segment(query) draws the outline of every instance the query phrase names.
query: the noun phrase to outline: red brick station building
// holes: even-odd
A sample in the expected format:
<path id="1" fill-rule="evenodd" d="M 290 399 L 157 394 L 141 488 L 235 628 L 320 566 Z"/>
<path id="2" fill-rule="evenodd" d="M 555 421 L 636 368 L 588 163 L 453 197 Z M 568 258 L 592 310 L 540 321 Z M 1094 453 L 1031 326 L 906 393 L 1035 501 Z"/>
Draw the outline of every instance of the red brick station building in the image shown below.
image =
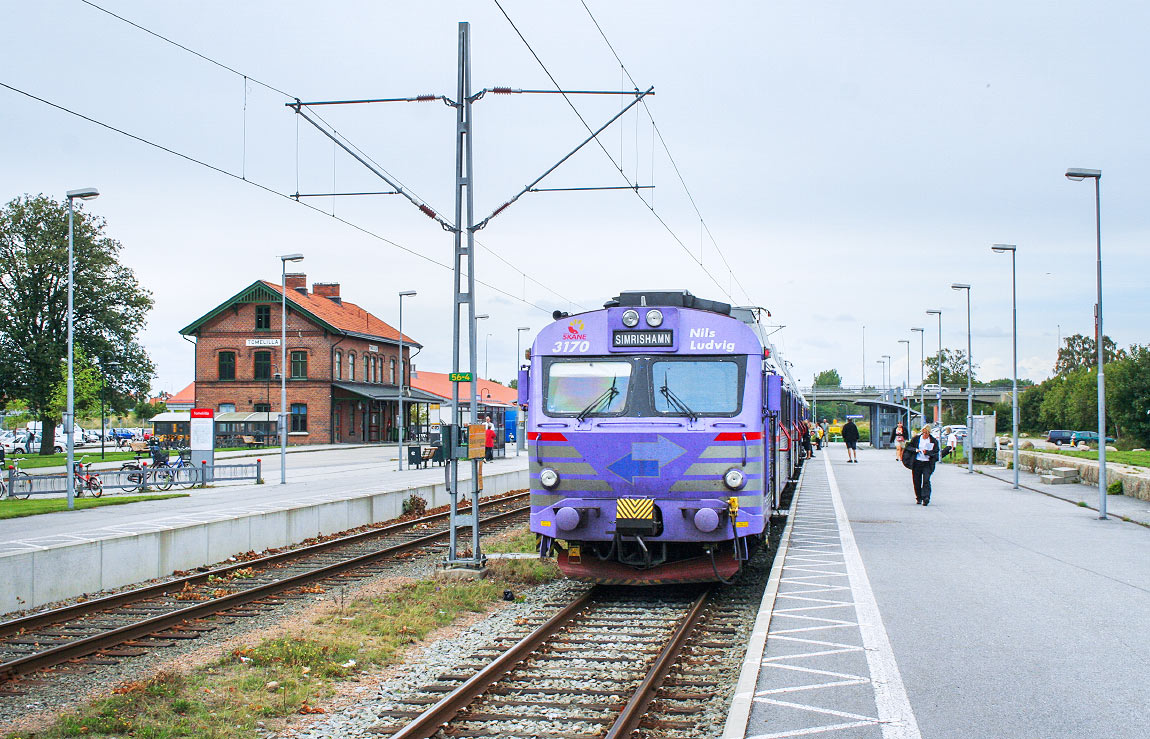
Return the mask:
<path id="1" fill-rule="evenodd" d="M 314 283 L 309 293 L 304 273 L 286 275 L 287 318 L 287 403 L 290 444 L 362 443 L 395 441 L 397 435 L 400 334 L 395 328 L 355 304 L 342 300 L 339 283 Z M 262 280 L 253 283 L 179 331 L 195 340 L 195 405 L 216 410 L 218 444 L 236 443 L 242 434 L 271 442 L 279 410 L 281 346 L 281 286 Z M 410 387 L 411 353 L 417 354 L 422 344 L 405 336 L 403 342 L 405 377 L 405 414 L 410 420 L 405 438 L 427 439 L 430 408 L 443 398 Z"/>

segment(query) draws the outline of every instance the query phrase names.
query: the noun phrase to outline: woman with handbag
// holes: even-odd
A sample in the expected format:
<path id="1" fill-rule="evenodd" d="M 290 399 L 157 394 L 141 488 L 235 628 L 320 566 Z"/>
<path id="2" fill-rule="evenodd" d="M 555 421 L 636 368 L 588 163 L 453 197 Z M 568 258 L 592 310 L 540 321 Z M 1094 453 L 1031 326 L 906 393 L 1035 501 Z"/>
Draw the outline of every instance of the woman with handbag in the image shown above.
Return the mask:
<path id="1" fill-rule="evenodd" d="M 929 505 L 931 494 L 931 476 L 940 457 L 940 442 L 931 436 L 931 425 L 927 424 L 922 427 L 921 433 L 908 442 L 903 451 L 903 464 L 911 469 L 913 486 L 915 491 L 916 503 L 925 506 Z"/>
<path id="2" fill-rule="evenodd" d="M 908 434 L 907 430 L 902 421 L 899 421 L 896 427 L 892 432 L 890 438 L 890 442 L 896 445 L 896 460 L 901 460 L 903 451 L 907 441 Z"/>

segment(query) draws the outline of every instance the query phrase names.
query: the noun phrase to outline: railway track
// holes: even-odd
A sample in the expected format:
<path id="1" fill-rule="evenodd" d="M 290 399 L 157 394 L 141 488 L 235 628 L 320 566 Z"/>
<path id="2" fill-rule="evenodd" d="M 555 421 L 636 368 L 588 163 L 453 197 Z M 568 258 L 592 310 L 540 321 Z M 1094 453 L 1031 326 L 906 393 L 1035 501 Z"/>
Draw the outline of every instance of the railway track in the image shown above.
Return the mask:
<path id="1" fill-rule="evenodd" d="M 438 513 L 254 559 L 0 623 L 0 691 L 12 692 L 11 682 L 18 677 L 83 658 L 90 662 L 111 663 L 198 636 L 217 628 L 205 618 L 224 613 L 229 618 L 248 617 L 292 599 L 310 597 L 302 588 L 337 577 L 346 582 L 370 578 L 397 556 L 439 543 L 447 538 L 446 513 Z M 481 502 L 481 510 L 491 511 L 481 522 L 495 526 L 509 524 L 530 511 L 523 505 L 527 492 Z"/>

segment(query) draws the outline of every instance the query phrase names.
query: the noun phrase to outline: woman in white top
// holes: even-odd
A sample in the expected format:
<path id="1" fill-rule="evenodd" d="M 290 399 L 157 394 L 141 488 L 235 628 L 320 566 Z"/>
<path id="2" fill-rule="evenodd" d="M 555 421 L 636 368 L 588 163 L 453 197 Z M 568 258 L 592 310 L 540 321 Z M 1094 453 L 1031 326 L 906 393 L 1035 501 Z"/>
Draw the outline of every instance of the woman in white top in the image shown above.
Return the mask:
<path id="1" fill-rule="evenodd" d="M 906 446 L 915 451 L 915 457 L 911 467 L 912 479 L 916 500 L 916 504 L 929 505 L 931 494 L 931 476 L 939 459 L 939 442 L 932 437 L 930 424 L 925 424 L 919 435 L 915 436 Z"/>

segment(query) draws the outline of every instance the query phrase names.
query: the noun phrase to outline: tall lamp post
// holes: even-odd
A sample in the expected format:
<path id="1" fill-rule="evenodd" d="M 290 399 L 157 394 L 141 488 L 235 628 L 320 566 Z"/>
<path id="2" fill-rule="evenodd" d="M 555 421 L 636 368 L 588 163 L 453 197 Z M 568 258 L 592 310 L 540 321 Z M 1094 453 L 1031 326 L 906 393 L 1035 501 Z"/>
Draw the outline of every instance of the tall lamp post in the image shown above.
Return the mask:
<path id="1" fill-rule="evenodd" d="M 472 388 L 474 388 L 473 396 L 470 400 L 471 406 L 475 408 L 478 415 L 479 387 L 478 382 L 479 378 L 474 378 Z M 477 337 L 478 333 L 478 325 L 480 320 L 486 320 L 490 318 L 490 314 L 477 314 L 474 316 L 473 331 Z M 477 420 L 481 420 L 476 414 Z M 475 366 L 478 366 L 476 361 Z"/>
<path id="2" fill-rule="evenodd" d="M 941 425 L 942 415 L 942 397 L 943 387 L 942 382 L 943 376 L 942 372 L 943 360 L 941 334 L 941 319 L 942 311 L 935 309 L 928 309 L 925 314 L 932 315 L 936 315 L 938 319 L 938 358 L 937 362 L 938 376 L 937 406 L 936 404 L 938 418 L 935 420 L 936 424 Z M 939 433 L 940 445 L 941 443 L 941 427 Z"/>
<path id="3" fill-rule="evenodd" d="M 111 368 L 119 368 L 118 363 L 108 363 L 100 365 L 101 379 L 102 383 L 101 392 L 101 459 L 105 459 L 105 439 L 106 435 L 105 412 L 107 381 L 107 370 Z"/>
<path id="4" fill-rule="evenodd" d="M 524 434 L 522 433 L 525 428 L 525 415 L 521 407 L 517 413 L 516 444 L 516 456 L 519 456 L 520 452 L 524 447 Z M 521 353 L 520 339 L 523 331 L 531 331 L 530 327 L 517 327 L 517 341 L 515 369 L 515 375 L 518 386 L 518 372 L 520 364 L 523 360 Z"/>
<path id="5" fill-rule="evenodd" d="M 973 474 L 973 448 L 970 444 L 972 433 L 973 411 L 972 376 L 971 312 L 971 285 L 963 283 L 952 283 L 951 288 L 955 290 L 962 290 L 966 291 L 968 320 L 968 359 L 967 406 L 967 424 L 966 435 L 964 439 L 964 451 L 967 457 L 968 467 L 968 474 Z"/>
<path id="6" fill-rule="evenodd" d="M 398 402 L 397 447 L 397 460 L 398 470 L 403 470 L 403 448 L 405 424 L 404 407 L 404 383 L 405 379 L 403 350 L 404 346 L 403 321 L 403 298 L 415 296 L 417 291 L 399 291 L 399 369 Z"/>
<path id="7" fill-rule="evenodd" d="M 68 211 L 68 266 L 67 359 L 67 410 L 64 425 L 66 433 L 67 491 L 67 509 L 74 510 L 75 477 L 73 473 L 75 445 L 74 432 L 75 425 L 74 418 L 74 254 L 74 208 L 73 203 L 74 199 L 90 200 L 99 196 L 97 188 L 82 188 L 75 190 L 67 191 Z M 48 434 L 55 431 L 41 427 L 42 442 L 49 440 Z"/>
<path id="8" fill-rule="evenodd" d="M 908 433 L 911 425 L 910 419 L 911 413 L 911 408 L 910 403 L 906 401 L 906 391 L 909 390 L 910 382 L 910 340 L 898 340 L 898 343 L 906 344 L 907 352 L 906 384 L 903 395 L 903 399 L 907 406 L 907 429 Z"/>
<path id="9" fill-rule="evenodd" d="M 912 326 L 911 331 L 916 332 L 920 335 L 920 389 L 919 393 L 920 399 L 920 414 L 924 425 L 927 421 L 925 415 L 925 403 L 924 386 L 925 382 L 924 371 L 924 351 L 925 331 L 922 327 L 914 328 Z"/>
<path id="10" fill-rule="evenodd" d="M 882 355 L 884 362 L 884 388 L 890 391 L 892 382 L 891 361 L 891 355 Z"/>
<path id="11" fill-rule="evenodd" d="M 1099 519 L 1107 519 L 1106 498 L 1106 459 L 1104 349 L 1103 315 L 1102 306 L 1102 269 L 1100 215 L 1100 185 L 1101 171 L 1092 169 L 1070 168 L 1065 175 L 1069 180 L 1080 181 L 1093 178 L 1095 185 L 1096 202 L 1097 286 L 1096 324 L 1098 418 L 1099 436 L 1098 452 L 1099 466 L 1099 476 L 1098 480 L 1100 500 L 1099 505 Z"/>
<path id="12" fill-rule="evenodd" d="M 1000 244 L 992 245 L 992 251 L 999 253 L 1007 253 L 1011 254 L 1012 276 L 1012 341 L 1013 357 L 1012 380 L 1012 419 L 1013 483 L 1014 489 L 1019 489 L 1019 420 L 1018 393 L 1017 344 L 1017 313 L 1016 290 L 1016 245 Z"/>
<path id="13" fill-rule="evenodd" d="M 280 410 L 278 417 L 279 432 L 280 440 L 281 484 L 286 484 L 286 448 L 288 432 L 287 425 L 288 420 L 286 412 L 286 379 L 287 373 L 286 336 L 286 263 L 291 262 L 300 262 L 305 258 L 300 252 L 280 256 L 281 264 L 281 347 L 280 380 L 281 387 Z"/>

